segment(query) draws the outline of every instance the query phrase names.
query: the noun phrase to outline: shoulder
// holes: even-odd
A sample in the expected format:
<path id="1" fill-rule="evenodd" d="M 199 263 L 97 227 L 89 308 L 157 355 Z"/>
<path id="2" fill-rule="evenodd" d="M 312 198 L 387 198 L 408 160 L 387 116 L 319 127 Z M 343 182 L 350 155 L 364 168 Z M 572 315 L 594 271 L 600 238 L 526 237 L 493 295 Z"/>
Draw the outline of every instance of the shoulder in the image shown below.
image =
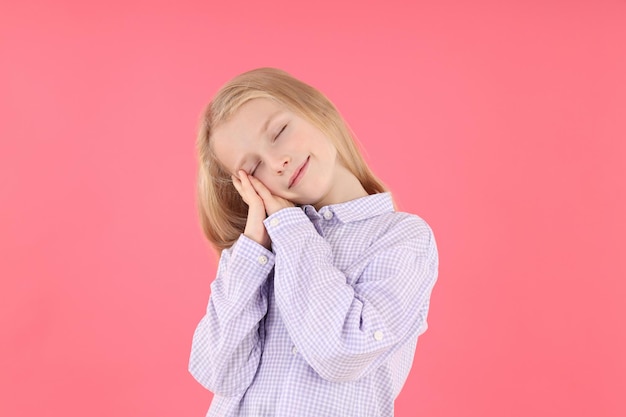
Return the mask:
<path id="1" fill-rule="evenodd" d="M 381 214 L 370 220 L 376 224 L 377 233 L 375 233 L 376 237 L 372 243 L 379 247 L 388 247 L 400 245 L 409 246 L 415 249 L 418 247 L 423 248 L 434 244 L 434 235 L 431 227 L 423 218 L 415 214 L 404 212 L 398 212 L 394 211 Z"/>
<path id="2" fill-rule="evenodd" d="M 433 233 L 429 224 L 421 217 L 415 214 L 404 212 L 399 212 L 393 211 L 378 216 L 378 222 L 385 227 L 387 233 L 389 232 L 412 235 L 430 235 Z"/>

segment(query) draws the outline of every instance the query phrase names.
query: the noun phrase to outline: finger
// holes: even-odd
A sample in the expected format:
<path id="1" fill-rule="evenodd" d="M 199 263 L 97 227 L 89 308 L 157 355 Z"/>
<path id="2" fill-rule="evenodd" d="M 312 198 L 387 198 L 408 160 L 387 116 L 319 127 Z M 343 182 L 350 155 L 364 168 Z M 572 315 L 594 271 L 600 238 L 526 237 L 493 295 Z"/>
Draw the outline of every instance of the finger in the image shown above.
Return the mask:
<path id="1" fill-rule="evenodd" d="M 233 176 L 235 181 L 237 182 L 240 188 L 243 193 L 247 193 L 251 187 L 249 185 L 249 181 L 244 171 L 239 171 L 238 174 L 238 178 L 237 176 Z"/>
<path id="2" fill-rule="evenodd" d="M 257 178 L 253 177 L 249 177 L 252 186 L 256 192 L 264 201 L 268 201 L 270 199 L 274 197 L 267 187 L 259 180 Z"/>
<path id="3" fill-rule="evenodd" d="M 270 190 L 259 180 L 251 176 L 251 183 L 262 200 L 266 210 L 267 214 L 270 215 L 283 208 L 289 207 L 293 206 L 293 203 L 281 197 L 272 194 Z"/>
<path id="4" fill-rule="evenodd" d="M 231 180 L 236 190 L 241 194 L 241 182 L 238 178 L 233 175 L 231 175 Z"/>
<path id="5" fill-rule="evenodd" d="M 243 191 L 247 194 L 251 196 L 258 196 L 257 192 L 256 191 L 251 183 L 251 178 L 254 178 L 252 177 L 247 175 L 244 171 L 240 171 L 239 177 L 242 188 Z"/>
<path id="6" fill-rule="evenodd" d="M 263 208 L 264 213 L 265 212 L 264 208 L 265 204 L 263 200 L 260 195 L 259 195 L 250 181 L 253 177 L 246 174 L 242 169 L 239 173 L 239 182 L 240 188 L 239 192 L 244 201 L 250 206 L 259 207 Z"/>
<path id="7" fill-rule="evenodd" d="M 255 192 L 251 192 L 251 186 L 245 187 L 241 180 L 234 176 L 233 177 L 233 184 L 236 190 L 242 199 L 249 205 L 251 199 L 257 199 L 258 197 Z"/>

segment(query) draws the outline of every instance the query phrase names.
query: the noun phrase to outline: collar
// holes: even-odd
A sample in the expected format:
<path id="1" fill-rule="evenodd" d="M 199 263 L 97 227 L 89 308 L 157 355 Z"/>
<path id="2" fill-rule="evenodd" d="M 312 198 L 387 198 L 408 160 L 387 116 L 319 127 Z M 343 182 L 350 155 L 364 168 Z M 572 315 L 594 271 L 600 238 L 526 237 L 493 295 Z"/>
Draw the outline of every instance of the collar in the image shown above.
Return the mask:
<path id="1" fill-rule="evenodd" d="M 390 212 L 394 212 L 394 206 L 390 192 L 383 192 L 362 197 L 345 202 L 324 206 L 318 211 L 311 205 L 306 205 L 300 206 L 303 210 L 312 221 L 321 218 L 336 218 L 339 222 L 346 223 L 358 221 L 366 219 Z"/>

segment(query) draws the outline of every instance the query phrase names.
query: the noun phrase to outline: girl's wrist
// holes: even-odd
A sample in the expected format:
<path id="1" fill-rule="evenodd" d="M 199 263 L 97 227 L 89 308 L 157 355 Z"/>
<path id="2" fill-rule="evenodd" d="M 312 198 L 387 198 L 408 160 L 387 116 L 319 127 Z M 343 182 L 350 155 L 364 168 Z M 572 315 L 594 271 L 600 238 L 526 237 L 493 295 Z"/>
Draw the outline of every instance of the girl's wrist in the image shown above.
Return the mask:
<path id="1" fill-rule="evenodd" d="M 260 226 L 253 226 L 247 225 L 245 229 L 243 234 L 250 239 L 258 243 L 268 249 L 272 248 L 271 247 L 271 242 L 268 235 L 264 225 L 259 222 Z"/>

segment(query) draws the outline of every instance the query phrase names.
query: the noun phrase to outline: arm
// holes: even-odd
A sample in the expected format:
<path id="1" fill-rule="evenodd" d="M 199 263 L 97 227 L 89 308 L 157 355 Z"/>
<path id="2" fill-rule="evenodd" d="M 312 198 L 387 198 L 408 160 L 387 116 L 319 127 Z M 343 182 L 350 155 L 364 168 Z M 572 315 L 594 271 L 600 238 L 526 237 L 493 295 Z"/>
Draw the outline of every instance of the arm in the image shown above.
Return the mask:
<path id="1" fill-rule="evenodd" d="M 264 336 L 263 322 L 267 311 L 267 295 L 266 280 L 274 265 L 274 254 L 242 234 L 234 246 L 223 251 L 219 262 L 217 276 L 211 286 L 211 293 L 206 313 L 196 328 L 193 338 L 189 366 L 189 371 L 199 383 L 216 394 L 228 397 L 247 390 L 256 372 L 263 348 Z"/>
<path id="2" fill-rule="evenodd" d="M 244 232 L 232 247 L 223 251 L 218 267 L 217 277 L 211 286 L 211 295 L 206 314 L 197 327 L 193 338 L 189 369 L 192 374 L 203 386 L 217 394 L 224 396 L 231 396 L 244 392 L 250 384 L 257 370 L 264 344 L 264 320 L 268 307 L 268 298 L 266 281 L 274 265 L 275 257 L 269 250 L 269 237 L 262 222 L 266 216 L 265 204 L 255 191 L 247 174 L 241 169 L 238 177 L 232 176 L 233 185 L 248 207 L 246 226 Z"/>
<path id="3" fill-rule="evenodd" d="M 388 230 L 382 240 L 386 242 L 367 262 L 355 284 L 349 285 L 344 274 L 333 265 L 331 248 L 327 241 L 318 234 L 306 215 L 298 208 L 286 208 L 275 213 L 264 221 L 277 256 L 274 285 L 277 304 L 292 340 L 311 367 L 323 378 L 336 382 L 357 380 L 378 367 L 400 347 L 426 329 L 426 317 L 431 291 L 437 277 L 438 259 L 435 241 L 430 228 L 424 221 L 415 216 L 408 217 Z"/>

